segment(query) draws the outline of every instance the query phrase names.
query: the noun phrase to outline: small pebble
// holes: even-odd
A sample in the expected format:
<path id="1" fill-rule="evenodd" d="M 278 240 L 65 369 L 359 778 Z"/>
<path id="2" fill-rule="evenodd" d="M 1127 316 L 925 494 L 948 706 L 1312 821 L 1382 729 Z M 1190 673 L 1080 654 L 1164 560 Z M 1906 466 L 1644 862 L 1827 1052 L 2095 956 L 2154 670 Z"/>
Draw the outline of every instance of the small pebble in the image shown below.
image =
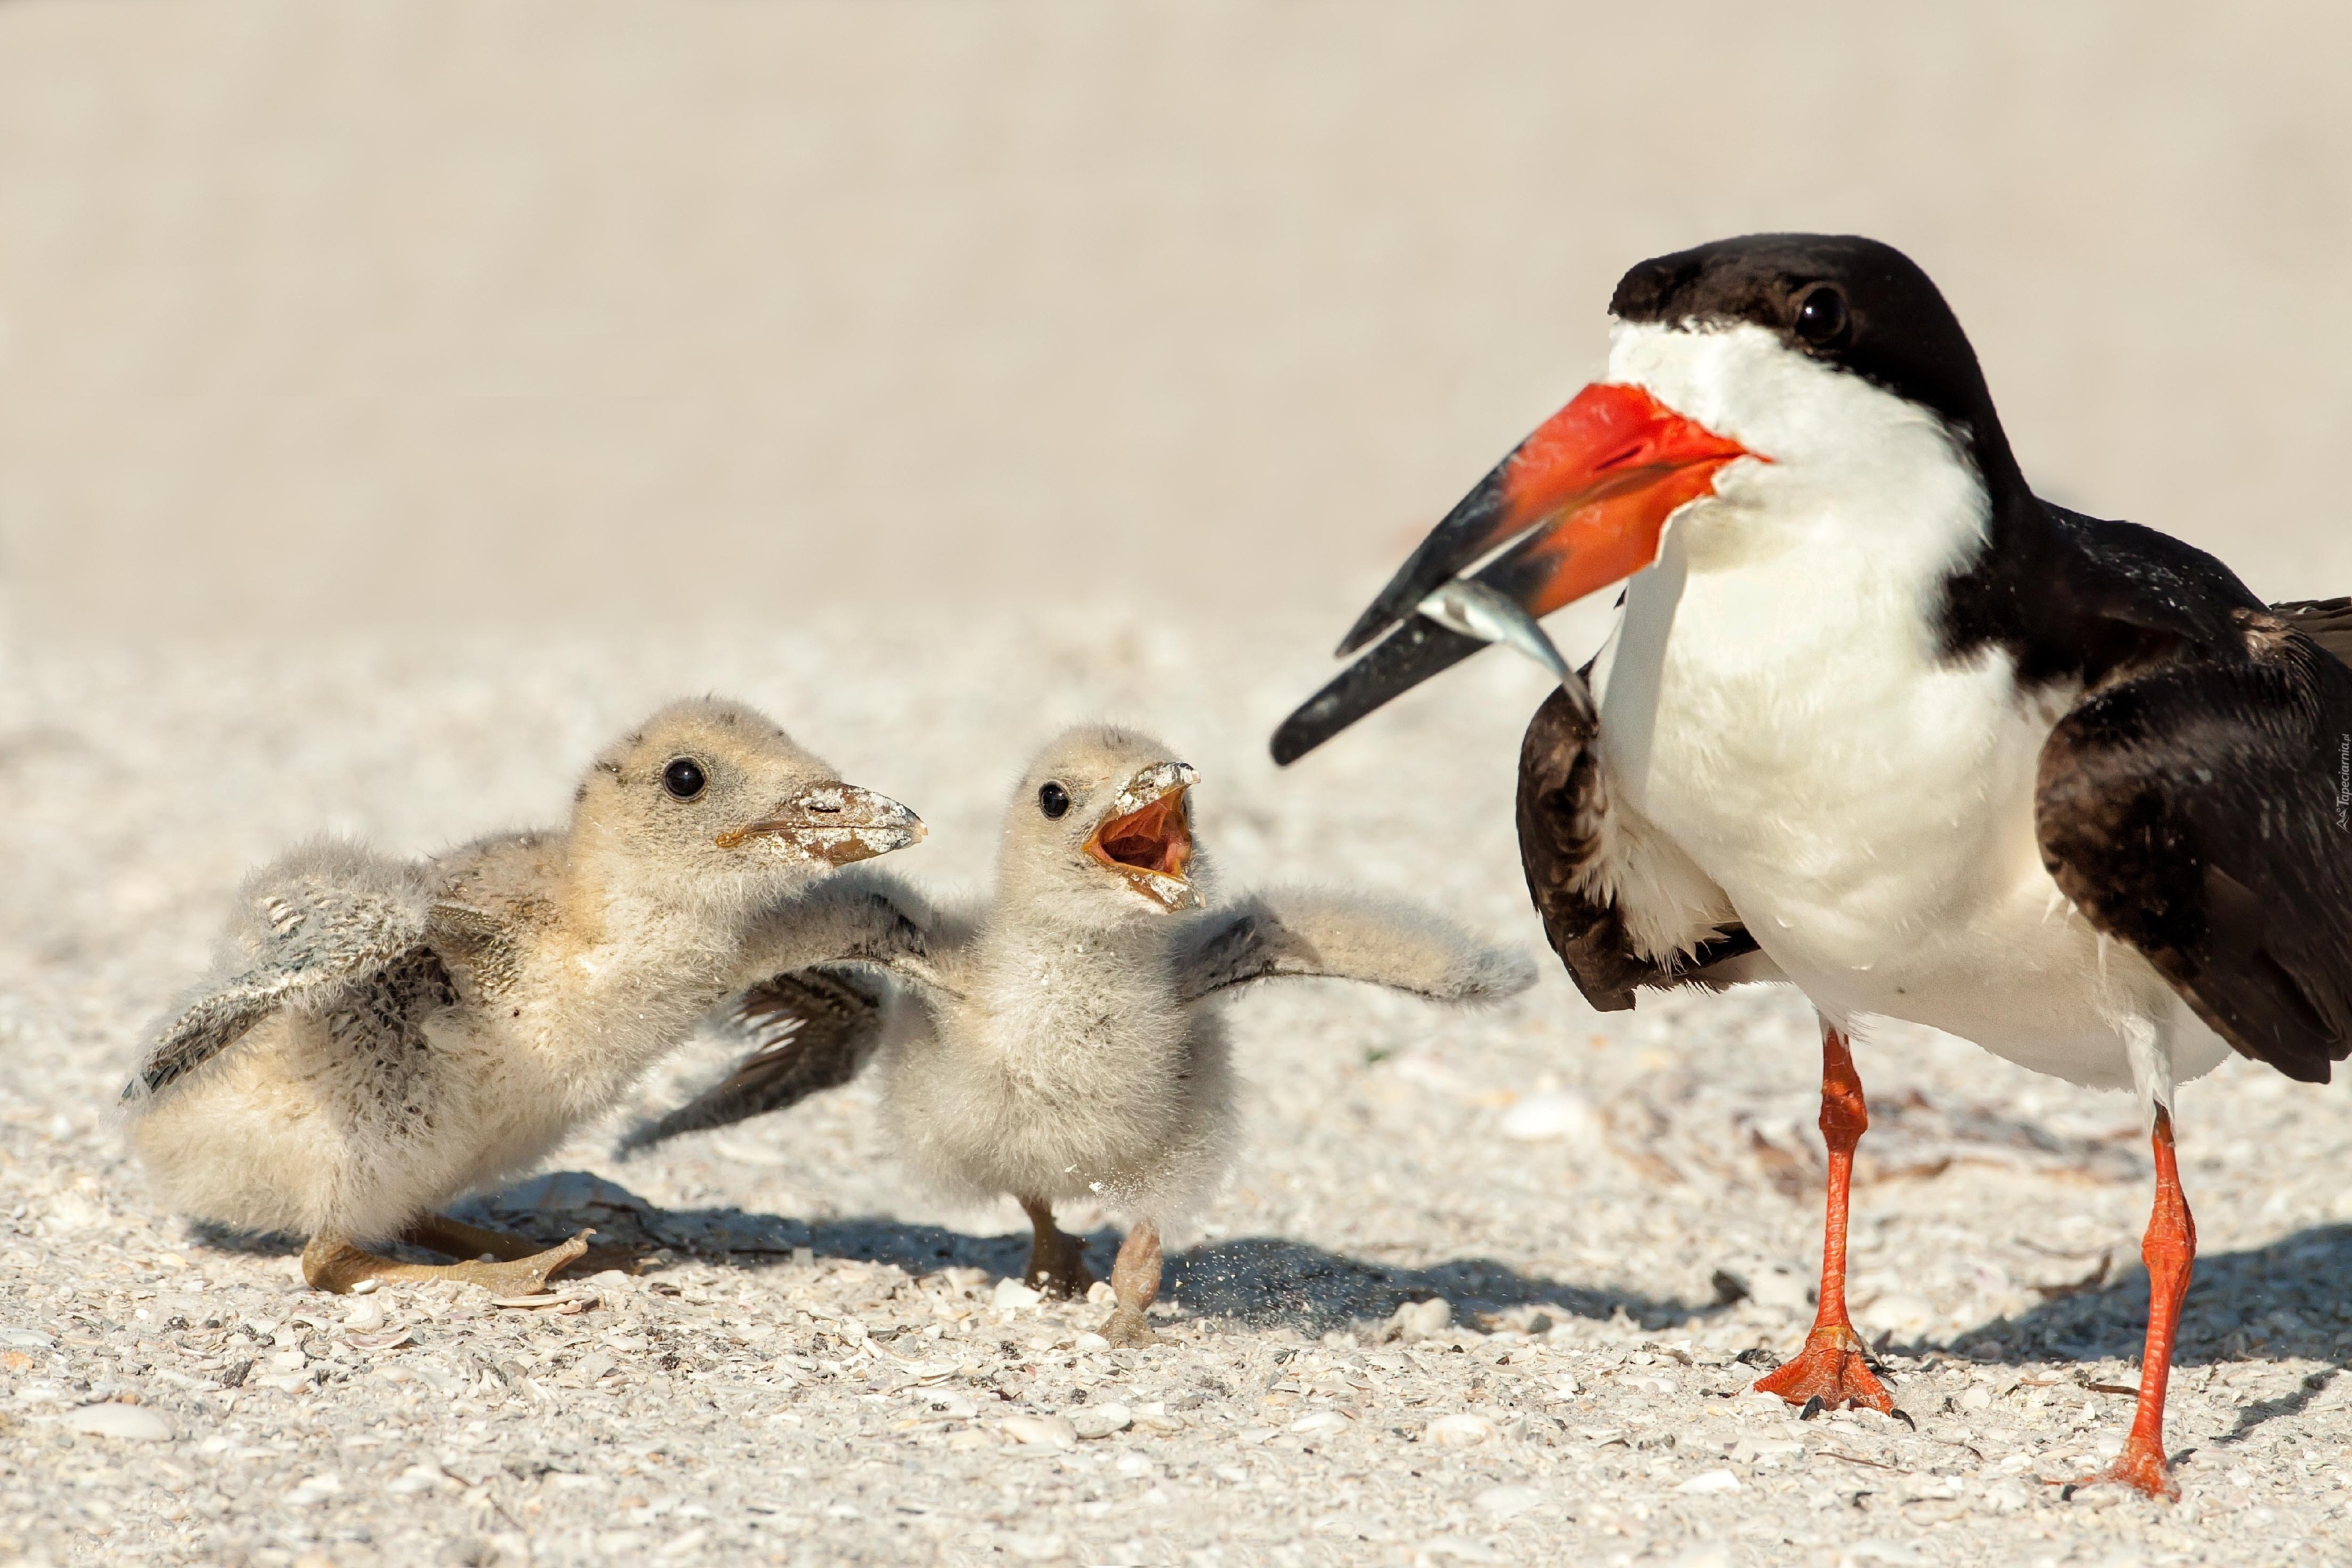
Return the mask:
<path id="1" fill-rule="evenodd" d="M 1580 1093 L 1563 1090 L 1537 1093 L 1518 1100 L 1504 1113 L 1499 1127 L 1505 1136 L 1517 1141 L 1541 1142 L 1587 1136 L 1597 1129 L 1598 1121 L 1591 1101 Z"/>
<path id="2" fill-rule="evenodd" d="M 1458 1413 L 1440 1417 L 1431 1422 L 1425 1430 L 1424 1440 L 1440 1447 L 1468 1447 L 1486 1443 L 1498 1435 L 1495 1424 L 1485 1417 L 1465 1413 Z"/>
<path id="3" fill-rule="evenodd" d="M 1452 1324 L 1452 1306 L 1444 1297 L 1434 1297 L 1420 1302 L 1408 1302 L 1399 1306 L 1391 1315 L 1389 1323 L 1392 1337 L 1408 1342 L 1417 1342 L 1444 1332 Z"/>
<path id="4" fill-rule="evenodd" d="M 169 1441 L 173 1436 L 171 1425 L 151 1410 L 115 1402 L 82 1406 L 66 1413 L 58 1418 L 58 1425 L 72 1432 L 140 1441 Z"/>
<path id="5" fill-rule="evenodd" d="M 1077 1407 L 1068 1413 L 1067 1421 L 1076 1437 L 1083 1439 L 1100 1439 L 1126 1429 L 1133 1424 L 1131 1411 L 1123 1404 L 1113 1402 Z"/>
<path id="6" fill-rule="evenodd" d="M 1061 1415 L 1043 1415 L 1023 1414 L 1006 1417 L 1003 1425 L 1004 1432 L 1024 1446 L 1042 1446 L 1066 1448 L 1075 1447 L 1079 1438 L 1073 1421 Z"/>

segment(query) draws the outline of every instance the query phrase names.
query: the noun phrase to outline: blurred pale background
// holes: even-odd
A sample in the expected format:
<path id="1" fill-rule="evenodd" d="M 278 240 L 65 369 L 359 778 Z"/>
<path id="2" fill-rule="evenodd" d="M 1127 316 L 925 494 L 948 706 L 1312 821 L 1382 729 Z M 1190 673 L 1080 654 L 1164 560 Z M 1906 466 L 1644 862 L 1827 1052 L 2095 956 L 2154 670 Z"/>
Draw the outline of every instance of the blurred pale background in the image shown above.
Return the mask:
<path id="1" fill-rule="evenodd" d="M 1338 626 L 1429 521 L 1599 363 L 1608 287 L 1631 260 L 1716 236 L 1773 226 L 1864 230 L 1906 247 L 1941 281 L 1974 336 L 2028 471 L 2054 498 L 2156 525 L 2222 552 L 2273 597 L 2352 589 L 2352 535 L 2336 484 L 2352 410 L 2352 116 L 2345 113 L 2352 12 L 2340 5 L 1628 5 L 1042 0 L 0 0 L 0 587 L 20 633 L 99 639 L 499 616 L 582 626 L 789 616 L 814 598 L 866 616 L 1109 600 L 1163 616 L 1311 611 Z"/>

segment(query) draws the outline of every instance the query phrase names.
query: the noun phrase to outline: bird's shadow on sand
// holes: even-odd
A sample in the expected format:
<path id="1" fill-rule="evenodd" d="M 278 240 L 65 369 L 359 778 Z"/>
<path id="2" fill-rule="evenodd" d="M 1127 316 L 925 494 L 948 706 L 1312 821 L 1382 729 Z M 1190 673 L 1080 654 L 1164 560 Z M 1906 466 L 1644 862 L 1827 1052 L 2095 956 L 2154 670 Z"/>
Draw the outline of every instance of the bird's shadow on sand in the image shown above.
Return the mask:
<path id="1" fill-rule="evenodd" d="M 2341 1316 L 2352 1271 L 2352 1224 L 2306 1228 L 2263 1247 L 2200 1256 L 2196 1261 L 2176 1348 L 2175 1367 L 2187 1368 L 2236 1362 L 2302 1360 L 2326 1363 L 2285 1395 L 2246 1403 L 2221 1445 L 2241 1441 L 2269 1421 L 2299 1414 L 2352 1366 L 2352 1321 Z M 2145 1269 L 2135 1263 L 2109 1278 L 2096 1277 L 2017 1317 L 1999 1319 L 1960 1335 L 1953 1348 L 1975 1359 L 1998 1363 L 2138 1358 L 2143 1349 L 2149 1286 Z"/>
<path id="2" fill-rule="evenodd" d="M 1531 1277 L 1489 1258 L 1461 1258 L 1422 1268 L 1380 1264 L 1278 1237 L 1255 1237 L 1206 1244 L 1168 1256 L 1162 1297 L 1191 1311 L 1259 1324 L 1284 1324 L 1312 1335 L 1367 1320 L 1386 1319 L 1402 1303 L 1444 1297 L 1459 1322 L 1541 1331 L 1550 1319 L 1624 1320 L 1646 1331 L 1664 1331 L 1709 1316 L 1722 1308 Z M 589 1226 L 595 1245 L 663 1249 L 751 1268 L 774 1266 L 797 1255 L 889 1264 L 919 1276 L 950 1268 L 976 1268 L 1000 1277 L 1018 1277 L 1027 1262 L 1027 1235 L 973 1236 L 940 1226 L 876 1218 L 808 1220 L 733 1208 L 664 1209 L 612 1181 L 585 1172 L 554 1172 L 452 1206 L 458 1218 L 551 1244 Z M 300 1238 L 236 1232 L 198 1223 L 192 1233 L 203 1246 L 251 1255 L 282 1256 L 300 1251 Z M 1107 1226 L 1083 1237 L 1091 1268 L 1106 1279 L 1121 1237 Z M 436 1255 L 396 1246 L 377 1248 L 420 1261 L 442 1261 Z"/>
<path id="3" fill-rule="evenodd" d="M 1423 1268 L 1385 1265 L 1276 1237 L 1253 1237 L 1203 1245 L 1170 1257 L 1166 1296 L 1195 1312 L 1317 1332 L 1389 1316 L 1400 1303 L 1444 1296 L 1460 1321 L 1541 1331 L 1543 1318 L 1623 1319 L 1647 1331 L 1664 1331 L 1712 1317 L 1721 1307 L 1542 1279 L 1486 1258 L 1458 1258 Z M 755 1269 L 806 1255 L 894 1265 L 916 1275 L 960 1266 L 1014 1278 L 1026 1262 L 1025 1235 L 973 1236 L 941 1226 L 873 1218 L 815 1221 L 729 1208 L 665 1210 L 609 1180 L 582 1172 L 556 1172 L 457 1206 L 460 1217 L 551 1242 L 590 1226 L 600 1243 L 662 1248 Z M 2308 1227 L 2268 1246 L 2198 1258 L 2175 1357 L 2183 1369 L 2235 1362 L 2302 1360 L 2324 1363 L 2286 1394 L 2246 1403 L 2222 1445 L 2242 1440 L 2268 1422 L 2298 1415 L 2352 1367 L 2352 1331 L 2338 1315 L 2352 1272 L 2352 1224 Z M 2135 1263 L 2084 1281 L 2020 1316 L 2000 1318 L 1961 1333 L 1949 1348 L 1974 1360 L 1997 1363 L 2134 1359 L 2141 1352 L 2148 1295 L 2146 1272 Z M 281 1255 L 299 1248 L 294 1238 L 243 1235 L 198 1226 L 197 1239 L 224 1250 Z M 1107 1228 L 1084 1237 L 1096 1271 L 1106 1276 L 1119 1237 Z M 1903 1353 L 1941 1353 L 1943 1347 L 1922 1343 L 1890 1347 Z"/>
<path id="4" fill-rule="evenodd" d="M 1693 1321 L 1721 1308 L 1528 1276 L 1495 1260 L 1465 1258 L 1422 1268 L 1380 1264 L 1278 1237 L 1255 1237 L 1205 1244 L 1169 1256 L 1163 1296 L 1188 1310 L 1257 1323 L 1283 1323 L 1312 1334 L 1367 1319 L 1385 1319 L 1402 1303 L 1444 1296 L 1459 1321 L 1541 1329 L 1537 1318 L 1624 1319 L 1646 1330 L 1660 1331 Z M 973 1236 L 941 1226 L 877 1218 L 811 1220 L 726 1208 L 665 1210 L 605 1179 L 578 1171 L 548 1174 L 458 1206 L 461 1217 L 551 1240 L 592 1225 L 597 1243 L 656 1247 L 756 1268 L 789 1259 L 796 1253 L 895 1265 L 915 1275 L 959 1266 L 1018 1278 L 1029 1253 L 1027 1234 Z M 1121 1237 L 1106 1227 L 1083 1237 L 1094 1271 L 1106 1279 Z"/>

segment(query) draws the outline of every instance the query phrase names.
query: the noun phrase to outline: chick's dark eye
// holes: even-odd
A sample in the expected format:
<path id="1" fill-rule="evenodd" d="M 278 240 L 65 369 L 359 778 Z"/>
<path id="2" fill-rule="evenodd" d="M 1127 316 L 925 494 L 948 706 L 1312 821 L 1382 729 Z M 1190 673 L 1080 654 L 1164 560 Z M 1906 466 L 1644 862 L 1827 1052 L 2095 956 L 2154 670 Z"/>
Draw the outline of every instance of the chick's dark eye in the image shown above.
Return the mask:
<path id="1" fill-rule="evenodd" d="M 1801 296 L 1797 304 L 1794 326 L 1798 336 L 1811 343 L 1824 344 L 1838 339 L 1846 331 L 1850 318 L 1846 300 L 1842 291 L 1833 285 L 1821 284 L 1813 287 Z"/>
<path id="2" fill-rule="evenodd" d="M 1066 787 L 1061 783 L 1049 781 L 1041 786 L 1038 796 L 1040 810 L 1048 819 L 1058 819 L 1067 812 L 1071 804 L 1070 796 Z"/>
<path id="3" fill-rule="evenodd" d="M 670 795 L 681 801 L 693 799 L 704 791 L 707 782 L 703 768 L 691 757 L 678 757 L 668 763 L 662 774 L 663 786 Z"/>

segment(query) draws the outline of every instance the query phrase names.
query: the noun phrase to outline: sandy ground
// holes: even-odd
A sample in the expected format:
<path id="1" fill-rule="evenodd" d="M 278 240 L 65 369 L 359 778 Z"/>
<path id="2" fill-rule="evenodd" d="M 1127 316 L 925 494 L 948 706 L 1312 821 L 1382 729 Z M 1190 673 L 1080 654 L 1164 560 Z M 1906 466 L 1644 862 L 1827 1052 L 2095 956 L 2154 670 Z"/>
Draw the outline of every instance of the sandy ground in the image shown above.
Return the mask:
<path id="1" fill-rule="evenodd" d="M 1113 716 L 1163 731 L 1203 769 L 1202 827 L 1234 882 L 1321 877 L 1412 894 L 1534 948 L 1507 825 L 1509 768 L 1534 679 L 1490 655 L 1285 774 L 1262 747 L 1361 600 L 1450 501 L 1601 363 L 1607 288 L 1638 257 L 1759 227 L 1859 228 L 1906 246 L 1944 283 L 1981 351 L 2015 445 L 2046 494 L 2216 548 L 2273 597 L 2352 589 L 2335 451 L 2351 412 L 2351 118 L 2336 111 L 2352 11 L 2327 4 L 1600 6 L 1343 0 L 0 0 L 0 1562 L 787 1562 L 1960 1563 L 2329 1561 L 2352 1535 L 2351 1090 L 2302 1089 L 2235 1064 L 2184 1094 L 2183 1163 L 2205 1244 L 2174 1398 L 2179 1507 L 2060 1488 L 2116 1444 L 2136 1376 L 2147 1164 L 2128 1109 L 1907 1030 L 1862 1047 L 1874 1114 L 1857 1194 L 1853 1296 L 1914 1426 L 1759 1406 L 1738 1353 L 1798 1343 L 1819 1233 L 1812 1028 L 1793 998 L 1760 992 L 1591 1016 L 1562 979 L 1479 1018 L 1307 987 L 1234 1005 L 1253 1126 L 1231 1188 L 1176 1252 L 1165 1348 L 1088 1350 L 1099 1309 L 1028 1306 L 997 1287 L 1022 1255 L 1013 1212 L 945 1209 L 903 1182 L 856 1087 L 771 1122 L 618 1164 L 601 1128 L 488 1213 L 550 1236 L 584 1223 L 667 1248 L 656 1272 L 578 1282 L 570 1312 L 412 1289 L 336 1302 L 303 1291 L 280 1245 L 194 1234 L 149 1203 L 106 1118 L 148 1016 L 200 965 L 238 872 L 321 827 L 414 852 L 558 813 L 588 752 L 665 698 L 718 689 L 763 703 L 856 777 L 917 805 L 935 831 L 903 868 L 945 884 L 982 877 L 1000 797 L 1029 747 L 1067 719 Z"/>
<path id="2" fill-rule="evenodd" d="M 1874 1115 L 1857 1189 L 1853 1292 L 1913 1426 L 1862 1413 L 1802 1421 L 1747 1388 L 1740 1352 L 1797 1344 L 1819 1236 L 1814 1037 L 1798 1002 L 1769 990 L 1591 1015 L 1556 973 L 1522 1001 L 1476 1017 L 1306 985 L 1233 1005 L 1252 1131 L 1230 1188 L 1174 1252 L 1166 1346 L 1137 1353 L 1088 1347 L 1101 1307 L 1032 1305 L 1001 1283 L 1023 1255 L 1014 1211 L 942 1208 L 902 1178 L 857 1086 L 764 1122 L 617 1163 L 608 1127 L 585 1132 L 542 1180 L 484 1200 L 490 1215 L 551 1236 L 585 1223 L 664 1247 L 659 1268 L 567 1285 L 572 1310 L 504 1309 L 447 1287 L 329 1300 L 302 1289 L 285 1244 L 196 1234 L 151 1204 L 107 1117 L 148 1014 L 200 963 L 236 871 L 299 832 L 336 826 L 411 851 L 556 812 L 581 757 L 664 695 L 718 688 L 767 705 L 846 772 L 916 804 L 936 829 L 902 868 L 938 886 L 982 875 L 994 812 L 1028 745 L 1067 717 L 1118 715 L 1164 731 L 1202 768 L 1202 833 L 1233 885 L 1314 875 L 1417 895 L 1512 941 L 1537 942 L 1507 837 L 1508 763 L 1536 678 L 1489 656 L 1286 774 L 1263 760 L 1264 733 L 1317 668 L 1321 627 L 1277 623 L 1253 638 L 1003 617 L 883 639 L 834 633 L 219 650 L 164 661 L 16 654 L 0 686 L 0 858 L 12 871 L 0 908 L 0 1550 L 53 1563 L 787 1562 L 1975 1563 L 2338 1561 L 2352 1523 L 2352 1101 L 2234 1063 L 2184 1092 L 2183 1170 L 2204 1237 L 2170 1428 L 2186 1496 L 2177 1507 L 2060 1487 L 2116 1447 L 2136 1376 L 2148 1166 L 2128 1103 L 2032 1077 L 1954 1042 L 1893 1029 L 1860 1049 Z M 646 1090 L 657 1102 L 718 1059 L 705 1040 Z M 89 1430 L 152 1418 L 151 1440 Z M 1074 1216 L 1108 1249 L 1108 1216 Z"/>

